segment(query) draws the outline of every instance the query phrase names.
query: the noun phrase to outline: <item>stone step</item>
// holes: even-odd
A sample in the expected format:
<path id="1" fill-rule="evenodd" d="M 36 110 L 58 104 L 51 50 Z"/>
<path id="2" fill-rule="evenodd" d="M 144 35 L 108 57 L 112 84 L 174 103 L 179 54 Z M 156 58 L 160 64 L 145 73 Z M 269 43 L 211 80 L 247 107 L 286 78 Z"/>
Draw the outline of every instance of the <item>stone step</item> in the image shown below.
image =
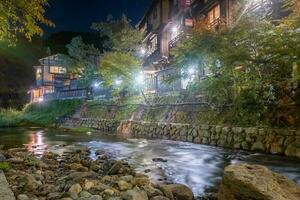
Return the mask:
<path id="1" fill-rule="evenodd" d="M 11 189 L 10 188 L 5 176 L 3 172 L 3 171 L 0 170 L 0 200 L 14 200 L 16 199 Z"/>

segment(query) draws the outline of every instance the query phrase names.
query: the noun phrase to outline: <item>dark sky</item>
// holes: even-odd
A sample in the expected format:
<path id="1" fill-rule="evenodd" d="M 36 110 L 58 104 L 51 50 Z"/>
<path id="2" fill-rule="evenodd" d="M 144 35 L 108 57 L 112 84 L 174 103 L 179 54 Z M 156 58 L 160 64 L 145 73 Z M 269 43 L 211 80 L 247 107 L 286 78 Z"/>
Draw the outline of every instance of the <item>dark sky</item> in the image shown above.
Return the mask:
<path id="1" fill-rule="evenodd" d="M 114 18 L 118 18 L 124 13 L 131 19 L 133 24 L 137 23 L 143 15 L 145 11 L 149 6 L 152 0 L 49 0 L 50 5 L 47 9 L 46 16 L 50 19 L 56 24 L 56 28 L 46 29 L 46 35 L 49 35 L 50 33 L 62 31 L 89 31 L 92 22 L 102 21 L 106 20 L 107 15 L 112 14 Z"/>

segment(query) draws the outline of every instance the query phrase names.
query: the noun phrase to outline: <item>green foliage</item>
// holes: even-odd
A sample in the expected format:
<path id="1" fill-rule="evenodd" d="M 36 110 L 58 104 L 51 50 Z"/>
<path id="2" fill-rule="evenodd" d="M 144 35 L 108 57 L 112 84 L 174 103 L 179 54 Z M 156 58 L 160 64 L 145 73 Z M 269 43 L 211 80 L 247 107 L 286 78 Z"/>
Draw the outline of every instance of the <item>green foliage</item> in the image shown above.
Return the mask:
<path id="1" fill-rule="evenodd" d="M 52 27 L 55 25 L 52 22 L 44 17 L 45 12 L 45 8 L 48 4 L 48 0 L 4 0 L 6 1 L 1 1 L 0 6 L 0 40 L 7 40 L 12 42 L 16 41 L 18 35 L 20 34 L 24 36 L 29 40 L 31 40 L 33 36 L 38 35 L 42 35 L 44 30 L 38 25 L 43 24 Z"/>
<path id="2" fill-rule="evenodd" d="M 0 127 L 11 127 L 20 126 L 33 125 L 46 126 L 50 126 L 60 117 L 68 116 L 74 114 L 77 108 L 81 105 L 82 101 L 80 100 L 57 100 L 53 101 L 39 103 L 33 103 L 29 104 L 21 111 L 17 111 L 12 109 L 4 110 L 0 110 Z"/>
<path id="3" fill-rule="evenodd" d="M 24 160 L 25 165 L 30 166 L 36 166 L 37 165 L 39 161 L 35 156 L 31 155 L 27 156 L 26 156 Z"/>
<path id="4" fill-rule="evenodd" d="M 0 127 L 6 127 L 15 126 L 15 124 L 17 124 L 21 123 L 22 119 L 22 113 L 21 111 L 17 111 L 13 109 L 1 109 L 0 112 Z"/>
<path id="5" fill-rule="evenodd" d="M 11 168 L 9 164 L 10 163 L 4 162 L 0 162 L 0 170 L 7 171 Z"/>
<path id="6" fill-rule="evenodd" d="M 288 23 L 285 18 L 281 23 L 275 25 L 268 21 L 262 20 L 258 20 L 246 16 L 232 27 L 220 29 L 216 31 L 203 30 L 194 32 L 173 50 L 173 57 L 175 61 L 175 66 L 181 69 L 187 68 L 193 63 L 197 63 L 199 72 L 204 69 L 212 75 L 208 76 L 206 80 L 194 83 L 192 89 L 200 92 L 206 94 L 210 102 L 214 107 L 231 106 L 231 118 L 227 119 L 234 123 L 238 123 L 252 125 L 258 125 L 265 122 L 267 114 L 270 106 L 281 105 L 292 103 L 291 96 L 284 96 L 282 91 L 292 87 L 288 86 L 294 81 L 299 80 L 299 73 L 296 69 L 300 64 L 300 38 L 297 27 Z M 293 124 L 294 120 L 287 122 Z"/>
<path id="7" fill-rule="evenodd" d="M 93 23 L 91 28 L 99 32 L 102 37 L 107 37 L 108 39 L 105 44 L 108 49 L 115 51 L 129 52 L 132 53 L 136 51 L 140 46 L 143 38 L 143 33 L 138 29 L 132 26 L 129 19 L 124 15 L 123 15 L 122 19 L 118 20 L 113 20 L 112 17 L 108 17 L 108 18 L 107 22 Z"/>
<path id="8" fill-rule="evenodd" d="M 70 115 L 75 113 L 76 109 L 81 105 L 82 101 L 80 100 L 55 100 L 53 101 L 46 102 L 40 103 L 32 103 L 27 105 L 24 109 L 24 118 L 30 123 L 41 125 L 49 125 L 53 124 L 56 120 L 57 118 Z"/>
<path id="9" fill-rule="evenodd" d="M 119 20 L 114 20 L 110 16 L 106 22 L 92 24 L 92 29 L 99 31 L 100 35 L 103 37 L 107 37 L 106 46 L 109 51 L 108 51 L 101 56 L 101 61 L 99 66 L 98 71 L 104 81 L 106 86 L 114 88 L 113 94 L 122 98 L 127 94 L 131 92 L 136 92 L 137 87 L 135 81 L 135 77 L 139 75 L 141 61 L 136 52 L 141 46 L 142 41 L 143 37 L 143 33 L 138 29 L 132 26 L 125 15 Z M 115 80 L 119 80 L 123 83 L 120 85 L 114 85 Z"/>
<path id="10" fill-rule="evenodd" d="M 72 73 L 80 76 L 81 85 L 84 87 L 89 87 L 95 76 L 97 75 L 96 66 L 97 63 L 94 62 L 94 57 L 99 55 L 100 54 L 99 50 L 92 45 L 84 43 L 82 38 L 79 36 L 72 39 L 71 43 L 67 45 L 68 52 L 69 56 L 65 57 L 65 60 L 70 67 L 69 69 Z"/>
<path id="11" fill-rule="evenodd" d="M 134 77 L 139 74 L 140 66 L 140 62 L 135 57 L 128 53 L 124 52 L 106 52 L 101 58 L 99 69 L 98 68 L 99 72 L 108 86 L 113 86 L 115 80 L 119 79 L 123 81 L 122 82 L 121 86 L 117 87 L 115 87 L 119 90 L 132 87 L 134 84 Z"/>

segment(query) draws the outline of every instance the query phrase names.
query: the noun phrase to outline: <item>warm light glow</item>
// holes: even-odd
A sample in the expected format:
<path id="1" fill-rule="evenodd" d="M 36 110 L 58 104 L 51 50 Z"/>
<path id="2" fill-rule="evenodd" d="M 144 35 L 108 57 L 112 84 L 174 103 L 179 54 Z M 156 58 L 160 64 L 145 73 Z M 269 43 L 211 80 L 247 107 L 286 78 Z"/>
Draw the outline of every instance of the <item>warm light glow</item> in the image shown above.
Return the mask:
<path id="1" fill-rule="evenodd" d="M 44 98 L 43 97 L 39 97 L 38 102 L 43 102 L 44 100 Z"/>
<path id="2" fill-rule="evenodd" d="M 29 142 L 27 146 L 28 151 L 32 153 L 37 156 L 42 156 L 46 150 L 47 149 L 47 145 L 44 141 L 43 131 L 38 131 L 38 132 L 30 134 L 29 137 Z"/>

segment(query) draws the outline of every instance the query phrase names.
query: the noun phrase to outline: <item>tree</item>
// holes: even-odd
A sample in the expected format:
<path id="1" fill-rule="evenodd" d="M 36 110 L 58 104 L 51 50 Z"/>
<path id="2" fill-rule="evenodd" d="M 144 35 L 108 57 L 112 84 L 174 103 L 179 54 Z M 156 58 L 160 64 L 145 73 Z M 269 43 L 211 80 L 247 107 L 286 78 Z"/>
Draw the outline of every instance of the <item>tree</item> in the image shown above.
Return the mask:
<path id="1" fill-rule="evenodd" d="M 138 57 L 137 51 L 141 46 L 142 41 L 143 37 L 143 33 L 139 30 L 131 25 L 130 22 L 124 14 L 121 20 L 113 20 L 110 17 L 107 22 L 101 23 L 93 23 L 92 28 L 100 32 L 101 37 L 107 37 L 106 45 L 107 51 L 101 57 L 101 61 L 98 70 L 107 85 L 113 86 L 116 81 L 122 82 L 122 84 L 118 84 L 113 87 L 117 93 L 121 94 L 125 91 L 136 91 L 137 87 L 136 78 L 140 73 L 141 67 L 141 58 Z"/>
<path id="2" fill-rule="evenodd" d="M 85 87 L 90 87 L 91 83 L 93 80 L 97 75 L 97 64 L 95 61 L 96 57 L 100 56 L 100 51 L 92 45 L 88 44 L 85 44 L 80 36 L 79 36 L 72 39 L 70 44 L 67 45 L 68 53 L 69 56 L 65 57 L 65 61 L 66 61 L 69 67 L 69 69 L 72 73 L 77 75 L 80 76 L 81 85 Z"/>
<path id="3" fill-rule="evenodd" d="M 140 62 L 135 57 L 128 53 L 124 52 L 108 52 L 104 54 L 103 54 L 101 58 L 99 70 L 99 72 L 108 86 L 115 86 L 117 86 L 115 88 L 119 91 L 123 90 L 124 89 L 133 89 L 135 88 L 134 84 L 135 76 L 139 75 L 140 67 Z M 120 80 L 118 81 L 121 81 L 116 85 L 116 81 Z"/>
<path id="4" fill-rule="evenodd" d="M 46 25 L 52 27 L 54 26 L 54 23 L 44 17 L 45 12 L 45 8 L 48 4 L 48 0 L 1 0 L 0 5 L 0 40 L 7 40 L 11 42 L 15 42 L 19 35 L 23 36 L 29 40 L 31 40 L 33 36 L 38 35 L 40 36 L 44 33 L 40 25 Z"/>
<path id="5" fill-rule="evenodd" d="M 113 18 L 109 16 L 107 22 L 93 23 L 91 28 L 99 32 L 102 37 L 107 37 L 108 39 L 105 44 L 108 49 L 108 50 L 119 51 L 128 52 L 134 54 L 140 48 L 142 39 L 143 39 L 143 33 L 138 29 L 134 27 L 130 24 L 130 21 L 124 14 L 121 20 L 113 20 Z"/>
<path id="6" fill-rule="evenodd" d="M 290 90 L 290 84 L 293 79 L 293 66 L 299 66 L 300 58 L 300 54 L 298 50 L 300 47 L 300 38 L 297 26 L 286 23 L 285 19 L 275 24 L 267 20 L 259 20 L 245 15 L 234 27 L 222 28 L 216 31 L 205 30 L 197 31 L 193 31 L 190 36 L 180 43 L 172 52 L 176 67 L 183 69 L 187 67 L 191 62 L 198 63 L 198 68 L 206 68 L 210 71 L 212 75 L 207 77 L 205 81 L 195 83 L 197 90 L 200 90 L 207 95 L 212 105 L 217 106 L 232 105 L 233 121 L 249 125 L 256 125 L 262 122 L 270 112 L 270 108 L 283 107 L 287 104 L 293 104 L 293 97 L 286 92 Z M 285 118 L 285 124 L 294 125 L 296 120 L 288 114 Z"/>

